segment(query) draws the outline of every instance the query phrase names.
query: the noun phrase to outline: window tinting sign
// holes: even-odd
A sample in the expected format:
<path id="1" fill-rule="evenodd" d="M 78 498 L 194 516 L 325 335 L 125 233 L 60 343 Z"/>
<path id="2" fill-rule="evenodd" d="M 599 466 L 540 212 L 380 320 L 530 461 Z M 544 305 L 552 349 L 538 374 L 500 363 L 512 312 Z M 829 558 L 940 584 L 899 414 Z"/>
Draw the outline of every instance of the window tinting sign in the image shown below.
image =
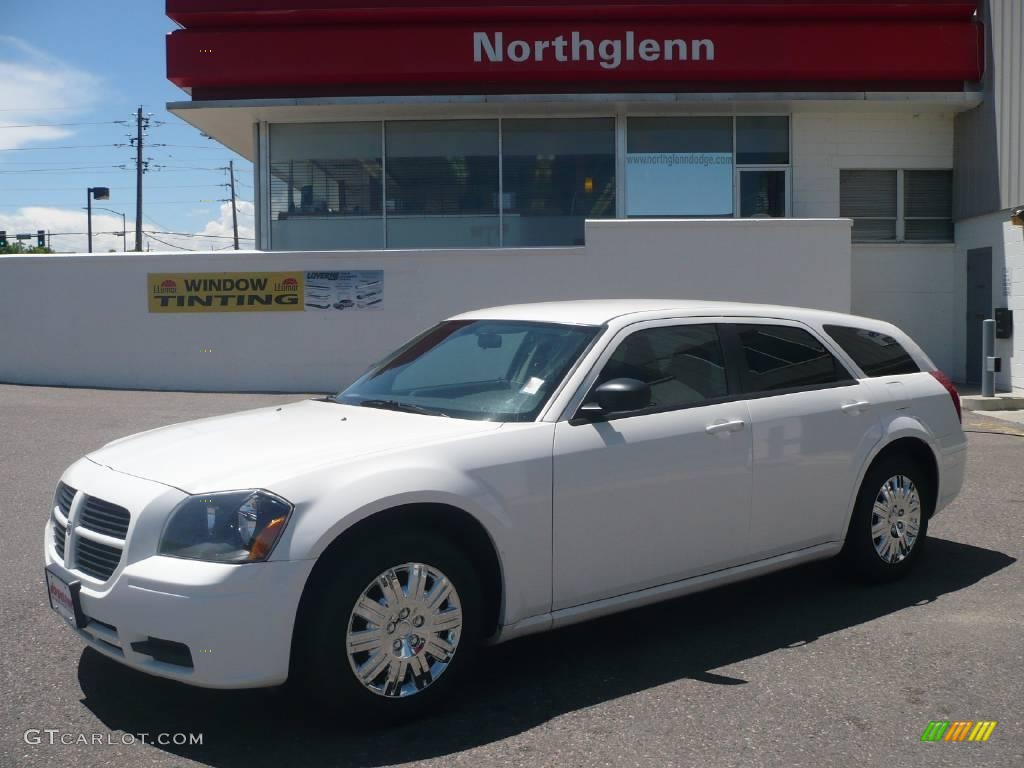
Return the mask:
<path id="1" fill-rule="evenodd" d="M 384 287 L 383 270 L 362 270 L 358 271 L 312 272 L 305 273 L 305 310 L 310 311 L 355 310 L 375 310 L 383 308 Z"/>
<path id="2" fill-rule="evenodd" d="M 148 274 L 148 304 L 150 313 L 165 313 L 302 311 L 302 272 L 278 272 L 246 273 L 204 273 Z"/>

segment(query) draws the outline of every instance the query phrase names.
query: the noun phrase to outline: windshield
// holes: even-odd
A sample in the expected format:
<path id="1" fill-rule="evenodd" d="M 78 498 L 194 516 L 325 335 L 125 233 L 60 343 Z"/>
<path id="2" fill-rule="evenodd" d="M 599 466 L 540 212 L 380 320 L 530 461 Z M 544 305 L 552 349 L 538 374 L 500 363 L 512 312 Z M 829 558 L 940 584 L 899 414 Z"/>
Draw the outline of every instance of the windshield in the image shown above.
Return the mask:
<path id="1" fill-rule="evenodd" d="M 335 399 L 340 403 L 478 420 L 518 422 L 534 420 L 555 389 L 598 331 L 597 327 L 514 321 L 480 320 L 446 321 L 424 333 L 375 366 Z"/>

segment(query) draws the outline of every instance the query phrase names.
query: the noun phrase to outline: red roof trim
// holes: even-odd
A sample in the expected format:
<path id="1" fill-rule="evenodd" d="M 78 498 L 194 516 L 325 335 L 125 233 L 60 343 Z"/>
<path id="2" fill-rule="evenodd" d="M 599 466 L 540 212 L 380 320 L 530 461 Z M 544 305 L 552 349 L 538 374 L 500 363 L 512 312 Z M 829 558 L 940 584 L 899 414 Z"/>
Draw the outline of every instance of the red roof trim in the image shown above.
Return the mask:
<path id="1" fill-rule="evenodd" d="M 181 0 L 166 0 L 166 13 L 171 19 L 188 28 L 361 23 L 380 22 L 442 22 L 482 20 L 615 19 L 647 20 L 654 19 L 729 20 L 740 22 L 756 20 L 833 19 L 913 20 L 929 21 L 970 19 L 977 10 L 978 0 L 643 0 L 634 3 L 623 0 L 510 0 L 482 3 L 477 0 L 393 0 L 384 5 L 366 0 Z"/>

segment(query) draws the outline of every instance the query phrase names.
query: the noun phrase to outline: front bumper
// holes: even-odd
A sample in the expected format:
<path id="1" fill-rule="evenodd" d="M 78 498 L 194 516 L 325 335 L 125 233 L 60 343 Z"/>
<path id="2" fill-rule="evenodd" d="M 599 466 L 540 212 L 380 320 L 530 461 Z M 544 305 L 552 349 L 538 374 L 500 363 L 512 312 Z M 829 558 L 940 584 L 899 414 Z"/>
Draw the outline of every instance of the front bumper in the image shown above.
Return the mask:
<path id="1" fill-rule="evenodd" d="M 315 561 L 307 560 L 231 565 L 202 562 L 156 555 L 151 531 L 147 534 L 146 507 L 158 499 L 166 509 L 168 492 L 179 493 L 160 484 L 130 476 L 90 463 L 79 462 L 66 473 L 64 481 L 84 493 L 126 506 L 133 514 L 121 563 L 106 582 L 75 570 L 73 561 L 60 557 L 54 543 L 52 518 L 45 526 L 44 563 L 66 582 L 81 581 L 80 600 L 86 626 L 74 630 L 90 646 L 109 657 L 141 671 L 198 686 L 218 688 L 262 687 L 283 683 L 288 677 L 292 632 L 300 596 Z M 144 651 L 153 648 L 152 639 L 187 646 L 192 665 L 159 660 Z"/>

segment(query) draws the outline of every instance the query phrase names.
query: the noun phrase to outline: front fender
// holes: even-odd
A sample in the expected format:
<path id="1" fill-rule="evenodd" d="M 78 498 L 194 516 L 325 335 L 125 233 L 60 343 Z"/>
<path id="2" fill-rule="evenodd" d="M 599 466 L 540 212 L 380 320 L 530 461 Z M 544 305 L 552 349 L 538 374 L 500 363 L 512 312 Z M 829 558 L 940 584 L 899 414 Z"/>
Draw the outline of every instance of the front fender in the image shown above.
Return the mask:
<path id="1" fill-rule="evenodd" d="M 293 516 L 272 559 L 317 559 L 340 536 L 359 523 L 385 510 L 412 504 L 444 504 L 465 511 L 483 526 L 496 551 L 503 583 L 503 623 L 510 623 L 551 610 L 551 453 L 553 424 L 536 423 L 525 425 L 510 425 L 456 445 L 371 457 L 294 481 L 294 488 L 281 490 L 296 505 Z"/>

